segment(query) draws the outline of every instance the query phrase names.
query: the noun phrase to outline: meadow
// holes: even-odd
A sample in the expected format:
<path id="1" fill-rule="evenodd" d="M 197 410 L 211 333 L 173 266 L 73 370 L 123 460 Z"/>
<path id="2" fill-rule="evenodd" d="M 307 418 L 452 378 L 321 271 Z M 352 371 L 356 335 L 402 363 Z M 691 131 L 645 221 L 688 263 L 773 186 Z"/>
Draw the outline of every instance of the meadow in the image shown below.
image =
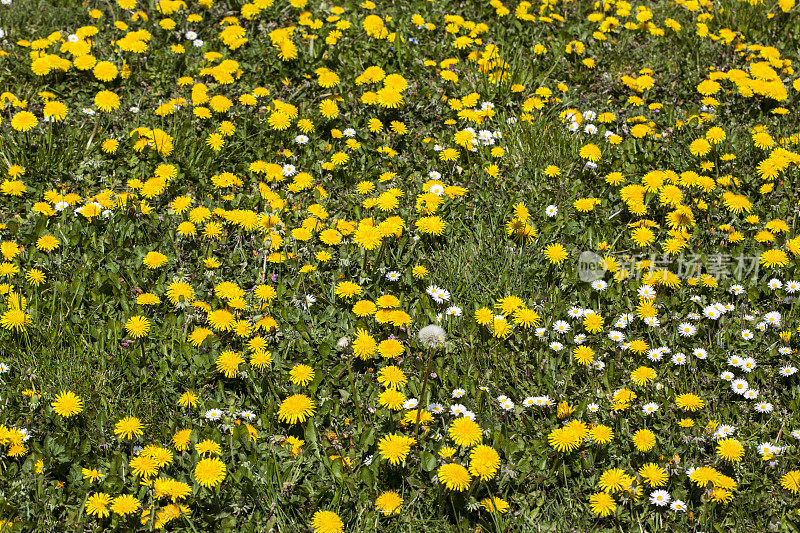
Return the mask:
<path id="1" fill-rule="evenodd" d="M 0 532 L 103 531 L 268 532 L 800 531 L 800 310 L 800 141 L 799 6 L 792 0 L 571 1 L 567 0 L 340 0 L 0 0 Z"/>

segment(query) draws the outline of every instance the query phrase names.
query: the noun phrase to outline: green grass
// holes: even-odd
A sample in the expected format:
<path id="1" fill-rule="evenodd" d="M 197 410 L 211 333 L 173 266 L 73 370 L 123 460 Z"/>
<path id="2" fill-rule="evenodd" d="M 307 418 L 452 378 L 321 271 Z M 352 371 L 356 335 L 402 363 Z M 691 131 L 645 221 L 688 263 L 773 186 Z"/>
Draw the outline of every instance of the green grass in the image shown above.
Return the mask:
<path id="1" fill-rule="evenodd" d="M 136 20 L 115 2 L 18 0 L 0 8 L 0 51 L 0 93 L 10 91 L 40 119 L 33 132 L 14 132 L 9 122 L 20 109 L 0 103 L 0 171 L 21 164 L 26 195 L 0 197 L 1 239 L 23 247 L 11 261 L 21 270 L 1 288 L 0 314 L 10 309 L 9 289 L 23 295 L 32 323 L 22 332 L 0 331 L 0 362 L 11 366 L 0 378 L 0 425 L 30 429 L 24 457 L 12 458 L 0 433 L 0 520 L 14 520 L 12 531 L 150 531 L 155 520 L 88 517 L 85 500 L 93 493 L 134 494 L 146 507 L 157 500 L 130 472 L 135 446 L 154 444 L 172 448 L 176 457 L 161 472 L 191 485 L 190 516 L 177 518 L 166 527 L 181 531 L 308 531 L 315 510 L 337 511 L 349 531 L 417 532 L 650 531 L 797 531 L 797 497 L 780 488 L 780 476 L 795 468 L 798 454 L 791 436 L 800 399 L 797 382 L 776 376 L 778 366 L 796 361 L 797 333 L 787 342 L 771 328 L 753 344 L 742 340 L 743 314 L 781 310 L 784 329 L 798 331 L 797 304 L 766 288 L 769 278 L 797 279 L 798 261 L 745 282 L 748 304 L 726 292 L 733 280 L 721 279 L 719 288 L 658 288 L 659 328 L 633 324 L 625 335 L 687 352 L 704 346 L 710 358 L 681 367 L 624 352 L 606 337 L 618 315 L 637 311 L 639 280 L 610 281 L 606 292 L 595 291 L 576 274 L 577 255 L 607 244 L 611 255 L 659 254 L 668 235 L 668 209 L 652 191 L 645 196 L 646 214 L 635 216 L 604 176 L 618 170 L 633 185 L 651 170 L 697 171 L 717 179 L 713 192 L 680 183 L 685 203 L 698 219 L 685 252 L 758 255 L 770 246 L 753 238 L 769 219 L 785 219 L 789 232 L 775 232 L 775 246 L 785 249 L 797 230 L 797 165 L 781 173 L 773 193 L 763 192 L 757 166 L 769 152 L 753 145 L 752 128 L 762 124 L 778 142 L 798 132 L 792 70 L 780 71 L 789 95 L 786 116 L 769 113 L 778 102 L 742 97 L 730 81 L 723 81 L 713 123 L 688 122 L 702 106 L 696 87 L 713 70 L 747 69 L 747 52 L 695 34 L 701 14 L 667 2 L 645 2 L 659 28 L 674 17 L 683 30 L 662 37 L 622 26 L 600 41 L 591 2 L 558 2 L 551 12 L 565 21 L 520 21 L 511 2 L 504 18 L 488 2 L 404 2 L 379 4 L 373 11 L 347 0 L 342 17 L 352 23 L 336 45 L 326 44 L 333 4 L 312 0 L 300 10 L 280 0 L 249 21 L 241 12 L 243 2 L 218 2 L 208 10 L 194 3 L 175 15 L 176 31 L 162 29 L 154 2 L 139 3 L 150 20 Z M 388 433 L 416 434 L 379 403 L 378 372 L 392 362 L 407 374 L 406 397 L 420 397 L 429 357 L 432 371 L 424 402 L 463 403 L 476 414 L 485 442 L 501 454 L 498 476 L 460 493 L 446 490 L 435 478 L 451 418 L 444 417 L 424 428 L 403 466 L 379 458 L 378 441 Z M 214 290 L 224 280 L 244 289 L 247 308 L 237 312 L 252 326 L 266 314 L 275 318 L 278 330 L 263 333 L 274 362 L 264 371 L 244 363 L 240 378 L 223 378 L 215 363 L 226 349 L 253 356 L 247 340 L 257 332 L 218 331 L 196 347 L 187 338 L 198 327 L 210 327 L 203 309 L 167 301 L 166 288 L 177 277 L 193 285 L 196 299 L 220 310 L 228 305 Z M 472 317 L 481 306 L 499 314 L 498 299 L 519 296 L 548 329 L 574 306 L 595 308 L 605 317 L 604 330 L 586 340 L 606 366 L 602 373 L 583 369 L 571 357 L 581 322 L 572 320 L 572 334 L 539 340 L 531 327 L 499 339 Z M 102 83 L 86 70 L 35 76 L 31 71 L 31 49 L 15 44 L 92 24 L 88 9 L 103 11 L 92 47 L 97 59 L 131 66 L 131 77 Z M 637 503 L 620 494 L 615 515 L 597 518 L 588 505 L 603 472 L 616 466 L 633 475 L 646 460 L 665 465 L 676 454 L 682 457 L 666 488 L 692 507 L 687 514 L 656 509 L 648 503 L 649 486 Z M 711 31 L 741 30 L 743 43 L 774 46 L 797 66 L 798 10 L 785 15 L 774 5 L 721 0 L 705 22 Z M 210 216 L 225 230 L 221 238 L 176 237 L 177 225 L 189 217 L 170 209 L 173 198 L 187 194 L 211 209 L 248 210 L 281 218 L 282 250 L 296 255 L 283 263 L 268 262 L 267 226 L 245 230 L 216 212 Z M 142 214 L 139 197 L 90 222 L 69 208 L 48 218 L 33 209 L 52 190 L 81 194 L 81 205 L 104 190 L 132 193 L 161 164 L 173 164 L 178 173 Z M 348 240 L 336 247 L 292 237 L 318 203 L 330 214 L 321 223 L 401 216 L 406 227 L 369 252 Z M 554 410 L 521 409 L 522 399 L 541 394 L 573 405 L 575 419 L 612 425 L 616 439 L 607 447 L 584 445 L 571 454 L 556 453 L 546 439 L 562 423 Z M 747 377 L 776 408 L 773 415 L 758 415 L 718 378 L 730 353 L 754 355 L 760 366 Z M 221 487 L 206 490 L 195 481 L 196 452 L 174 450 L 172 436 L 191 427 L 194 441 L 218 441 L 228 474 Z M 443 182 L 469 189 L 464 197 L 445 198 L 438 212 L 447 227 L 441 236 L 419 236 L 417 200 L 432 169 L 441 173 Z M 252 108 L 235 103 L 231 111 L 203 121 L 192 114 L 191 88 L 176 85 L 185 75 L 234 100 L 261 85 L 271 91 Z M 255 160 L 294 164 L 327 190 L 290 191 L 287 181 L 268 185 L 286 201 L 286 209 L 274 210 L 258 189 L 268 179 L 249 170 Z M 358 101 L 381 84 L 357 85 L 353 80 L 372 64 L 408 80 L 403 106 L 390 110 Z M 740 484 L 729 505 L 717 504 L 687 480 L 685 466 L 713 465 Z M 460 149 L 457 161 L 442 162 L 433 146 L 456 147 L 452 137 L 466 127 L 499 131 L 504 155 Z M 401 358 L 360 360 L 336 343 L 363 328 L 379 342 L 394 335 L 407 348 Z M 396 327 L 350 311 L 357 298 L 377 300 L 382 294 L 396 294 L 412 325 Z M 742 464 L 720 462 L 703 427 L 713 421 L 734 425 L 747 450 Z M 273 98 L 293 104 L 316 124 L 307 146 L 296 143 L 297 127 L 278 132 L 268 125 Z M 712 301 L 735 302 L 738 309 L 686 340 L 676 333 L 677 324 Z M 242 74 L 231 84 L 218 84 L 202 69 L 216 65 L 179 34 L 192 29 L 205 41 L 203 49 L 237 61 Z M 569 109 L 615 112 L 617 118 L 594 136 L 567 131 L 563 113 Z M 317 412 L 306 423 L 290 425 L 278 420 L 280 402 L 299 392 L 314 398 Z M 463 317 L 443 319 L 448 341 L 442 350 L 427 351 L 415 335 L 452 305 L 462 308 Z M 495 115 L 480 124 L 460 116 L 445 101 L 474 93 L 495 105 Z M 135 127 L 161 128 L 175 138 L 173 154 L 133 149 Z M 706 401 L 693 434 L 679 428 L 675 395 L 696 392 Z M 114 48 L 126 31 L 114 28 L 116 19 L 153 34 L 146 56 Z M 258 442 L 230 420 L 211 423 L 202 414 L 211 408 L 254 411 Z M 446 14 L 488 25 L 465 50 L 455 47 Z M 714 125 L 724 128 L 728 139 L 706 158 L 691 156 L 688 146 Z M 409 39 L 389 42 L 368 37 L 361 26 L 367 14 L 391 17 L 385 25 Z M 268 33 L 294 25 L 298 59 L 281 62 Z M 81 112 L 102 88 L 122 96 L 120 112 L 90 116 Z M 69 389 L 85 402 L 82 414 L 64 420 L 49 407 L 56 394 Z M 507 73 L 499 82 L 468 55 L 484 53 L 487 44 L 496 44 Z M 726 210 L 720 194 L 727 189 L 750 198 L 758 225 Z M 528 207 L 535 236 L 520 241 L 506 234 L 519 202 Z M 229 15 L 246 27 L 248 42 L 231 51 L 217 37 Z M 71 110 L 64 123 L 44 123 L 42 90 L 51 92 Z M 393 489 L 406 500 L 398 517 L 382 517 L 375 511 L 375 497 Z M 629 436 L 644 426 L 658 433 L 657 449 L 647 455 L 634 452 Z M 141 418 L 145 432 L 131 442 L 115 436 L 115 423 L 126 415 Z M 237 126 L 222 152 L 211 151 L 204 142 L 224 119 Z M 632 386 L 630 372 L 640 365 L 655 366 L 662 389 Z M 658 239 L 646 248 L 632 245 L 631 223 L 653 222 Z M 632 387 L 640 395 L 630 409 L 615 415 L 610 398 L 621 387 Z M 364 205 L 364 199 L 398 187 L 398 207 L 386 211 Z M 654 88 L 636 95 L 620 80 L 652 69 Z M 143 339 L 132 339 L 124 324 L 133 315 L 147 315 L 153 326 Z M 405 122 L 408 134 L 368 132 L 369 119 Z M 297 362 L 312 365 L 316 377 L 305 386 L 290 383 L 289 372 Z M 557 241 L 571 254 L 561 267 L 548 264 L 541 249 Z M 773 468 L 755 452 L 763 441 L 787 446 Z M 578 151 L 592 141 L 604 152 L 596 171 L 586 167 Z M 477 507 L 490 494 L 509 502 L 509 513 L 496 516 Z M 651 121 L 663 139 L 632 139 L 631 126 Z M 276 299 L 262 309 L 252 290 L 263 282 L 276 288 Z M 156 116 L 155 106 L 179 96 L 188 100 L 175 115 Z M 315 72 L 322 66 L 338 73 L 340 86 L 319 88 Z M 358 282 L 364 293 L 349 300 L 334 294 L 337 282 Z M 225 171 L 242 178 L 241 186 L 215 188 L 211 177 Z M 62 244 L 50 254 L 36 251 L 36 239 L 49 232 Z M 150 270 L 141 263 L 149 250 L 168 255 L 166 267 Z M 538 110 L 522 111 L 540 86 L 554 93 Z M 438 305 L 424 293 L 431 283 L 452 293 L 449 302 Z M 360 146 L 353 149 L 330 130 L 355 127 Z M 322 118 L 319 103 L 338 96 L 339 118 Z M 32 267 L 46 272 L 47 282 L 35 289 L 24 278 Z M 201 397 L 197 408 L 181 408 L 176 401 L 188 389 Z M 591 213 L 578 213 L 572 202 L 591 197 L 601 202 Z M 295 457 L 283 443 L 288 436 L 304 439 L 303 453 Z M 351 157 L 340 169 L 322 165 L 339 150 Z M 443 80 L 441 62 L 451 58 L 459 82 Z M 728 223 L 747 236 L 741 245 L 726 242 Z M 157 306 L 137 305 L 136 297 L 149 291 L 161 297 Z M 583 57 L 563 51 L 573 38 L 587 45 Z M 83 479 L 82 468 L 97 468 L 105 477 L 95 484 Z M 509 395 L 518 406 L 510 414 L 498 406 L 498 395 Z M 298 20 L 305 9 L 323 24 L 313 30 Z M 619 148 L 604 141 L 604 129 L 624 134 Z M 660 404 L 659 415 L 640 414 L 647 400 Z M 108 137 L 121 141 L 113 155 L 100 149 Z M 438 29 L 416 29 L 415 12 Z M 376 192 L 358 193 L 356 184 L 372 180 Z M 415 265 L 429 269 L 424 280 L 412 276 Z M 221 260 L 218 270 L 202 264 L 211 255 Z M 592 401 L 603 403 L 599 416 L 587 413 Z M 736 175 L 740 183 L 722 186 L 724 174 Z M 548 164 L 560 167 L 559 177 L 544 175 Z M 554 339 L 567 345 L 560 353 L 547 347 Z M 468 450 L 458 450 L 456 460 L 469 465 Z M 302 306 L 306 294 L 317 298 L 310 310 Z M 377 178 L 386 171 L 398 174 L 385 184 Z M 398 283 L 385 279 L 390 270 L 402 273 Z M 202 13 L 204 22 L 188 22 L 190 12 Z M 557 205 L 558 217 L 545 216 L 547 205 Z M 450 397 L 458 387 L 467 390 L 463 400 Z M 534 44 L 545 44 L 547 54 L 533 54 Z M 485 171 L 493 163 L 501 168 L 496 178 Z M 777 352 L 784 344 L 795 350 L 789 357 Z M 301 34 L 318 32 L 313 46 Z M 187 53 L 170 51 L 179 42 Z"/>

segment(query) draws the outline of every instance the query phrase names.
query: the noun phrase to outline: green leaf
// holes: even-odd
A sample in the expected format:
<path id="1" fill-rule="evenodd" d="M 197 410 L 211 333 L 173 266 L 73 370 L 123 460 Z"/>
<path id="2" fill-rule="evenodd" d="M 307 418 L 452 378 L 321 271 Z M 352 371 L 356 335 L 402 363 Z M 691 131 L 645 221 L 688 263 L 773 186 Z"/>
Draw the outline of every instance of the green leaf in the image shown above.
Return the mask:
<path id="1" fill-rule="evenodd" d="M 437 461 L 436 456 L 429 452 L 423 451 L 420 455 L 421 463 L 422 467 L 426 472 L 430 472 L 434 470 L 437 465 Z"/>

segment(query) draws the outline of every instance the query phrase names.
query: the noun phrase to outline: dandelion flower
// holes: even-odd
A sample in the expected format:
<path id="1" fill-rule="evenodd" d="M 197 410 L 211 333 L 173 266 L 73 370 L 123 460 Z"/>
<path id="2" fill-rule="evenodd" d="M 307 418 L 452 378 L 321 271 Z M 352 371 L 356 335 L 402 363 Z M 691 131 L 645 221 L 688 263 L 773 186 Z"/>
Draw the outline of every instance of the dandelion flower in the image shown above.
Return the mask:
<path id="1" fill-rule="evenodd" d="M 124 516 L 132 514 L 138 510 L 141 504 L 137 498 L 131 495 L 122 495 L 115 498 L 114 499 L 111 505 L 111 509 L 116 515 Z"/>
<path id="2" fill-rule="evenodd" d="M 797 494 L 798 490 L 800 490 L 800 471 L 796 470 L 787 472 L 783 477 L 782 475 L 780 482 L 782 487 L 789 491 L 793 494 Z"/>
<path id="3" fill-rule="evenodd" d="M 719 457 L 726 461 L 740 462 L 744 454 L 744 447 L 736 438 L 726 438 L 719 441 L 718 440 L 716 452 Z"/>
<path id="4" fill-rule="evenodd" d="M 68 418 L 83 411 L 83 400 L 70 391 L 63 391 L 58 395 L 56 396 L 55 401 L 50 404 L 56 414 L 66 418 Z"/>
<path id="5" fill-rule="evenodd" d="M 291 424 L 302 423 L 310 416 L 312 415 L 315 409 L 314 402 L 308 396 L 301 394 L 295 394 L 285 399 L 280 406 L 278 413 L 278 417 L 282 422 Z"/>
<path id="6" fill-rule="evenodd" d="M 495 476 L 500 464 L 500 459 L 499 455 L 495 449 L 489 446 L 483 445 L 478 445 L 470 452 L 470 461 L 469 470 L 472 475 L 486 481 L 490 480 Z"/>
<path id="7" fill-rule="evenodd" d="M 118 421 L 113 432 L 121 439 L 130 439 L 141 436 L 144 432 L 142 430 L 143 426 L 141 422 L 138 418 L 128 416 Z"/>
<path id="8" fill-rule="evenodd" d="M 220 460 L 216 458 L 206 458 L 200 460 L 195 467 L 194 472 L 194 478 L 202 487 L 211 488 L 220 484 L 226 478 L 226 465 Z"/>
<path id="9" fill-rule="evenodd" d="M 391 465 L 397 465 L 404 460 L 410 451 L 412 445 L 417 442 L 414 438 L 396 434 L 391 434 L 383 437 L 379 440 L 378 445 L 379 452 L 383 458 L 387 459 Z"/>
<path id="10" fill-rule="evenodd" d="M 125 325 L 125 328 L 127 332 L 132 338 L 137 339 L 147 336 L 150 328 L 150 322 L 146 317 L 137 315 L 129 318 Z"/>
<path id="11" fill-rule="evenodd" d="M 607 516 L 615 511 L 617 505 L 615 499 L 605 492 L 599 492 L 590 496 L 590 508 L 593 513 L 600 516 Z"/>
<path id="12" fill-rule="evenodd" d="M 86 513 L 89 515 L 96 516 L 99 518 L 104 518 L 109 516 L 110 512 L 108 508 L 112 501 L 111 496 L 103 492 L 99 493 L 95 493 L 88 497 L 85 505 Z"/>
<path id="13" fill-rule="evenodd" d="M 454 421 L 447 432 L 456 445 L 461 446 L 470 447 L 480 442 L 482 435 L 482 431 L 479 425 L 469 418 L 463 417 Z"/>
<path id="14" fill-rule="evenodd" d="M 344 528 L 344 524 L 338 515 L 331 511 L 318 511 L 314 513 L 311 520 L 311 524 L 313 528 L 313 533 L 341 533 Z"/>
<path id="15" fill-rule="evenodd" d="M 438 469 L 437 474 L 439 482 L 445 485 L 450 490 L 462 492 L 468 489 L 471 481 L 471 477 L 467 469 L 463 466 L 457 463 L 448 463 L 443 465 Z"/>
<path id="16" fill-rule="evenodd" d="M 400 513 L 403 504 L 403 500 L 395 491 L 385 491 L 376 498 L 375 505 L 377 511 L 386 516 L 396 515 Z"/>
<path id="17" fill-rule="evenodd" d="M 638 451 L 643 452 L 650 451 L 655 446 L 656 440 L 655 434 L 651 431 L 646 429 L 641 429 L 634 433 L 632 437 L 634 445 Z"/>

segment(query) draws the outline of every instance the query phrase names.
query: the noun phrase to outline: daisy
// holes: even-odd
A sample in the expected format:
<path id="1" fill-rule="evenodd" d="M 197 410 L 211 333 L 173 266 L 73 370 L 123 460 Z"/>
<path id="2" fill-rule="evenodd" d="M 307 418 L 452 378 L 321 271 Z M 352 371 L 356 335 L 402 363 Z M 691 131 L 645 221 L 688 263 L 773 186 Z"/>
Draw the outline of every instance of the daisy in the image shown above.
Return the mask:
<path id="1" fill-rule="evenodd" d="M 692 353 L 695 357 L 699 359 L 704 360 L 706 359 L 708 355 L 706 350 L 702 348 L 695 348 Z"/>
<path id="2" fill-rule="evenodd" d="M 757 446 L 757 450 L 758 454 L 763 456 L 772 454 L 779 453 L 780 448 L 774 446 L 770 443 L 762 443 Z"/>
<path id="3" fill-rule="evenodd" d="M 678 331 L 681 336 L 685 337 L 689 337 L 693 336 L 696 332 L 696 327 L 690 323 L 685 322 L 678 325 Z"/>
<path id="4" fill-rule="evenodd" d="M 765 314 L 763 319 L 765 323 L 771 326 L 775 327 L 779 327 L 781 323 L 781 317 L 780 313 L 776 311 L 772 311 Z"/>
<path id="5" fill-rule="evenodd" d="M 442 303 L 450 299 L 450 293 L 446 290 L 436 286 L 430 285 L 426 291 L 436 303 Z"/>
<path id="6" fill-rule="evenodd" d="M 740 367 L 744 372 L 749 373 L 756 367 L 756 362 L 753 357 L 743 358 Z"/>
<path id="7" fill-rule="evenodd" d="M 395 271 L 391 271 L 386 274 L 386 280 L 394 282 L 399 281 L 400 277 L 401 279 L 401 275 L 399 272 Z"/>
<path id="8" fill-rule="evenodd" d="M 657 295 L 656 291 L 652 286 L 648 285 L 642 285 L 637 289 L 637 293 L 640 298 L 650 299 L 654 299 Z"/>
<path id="9" fill-rule="evenodd" d="M 645 415 L 649 415 L 656 412 L 659 408 L 658 404 L 654 403 L 653 401 L 642 406 L 642 410 Z"/>
<path id="10" fill-rule="evenodd" d="M 611 330 L 608 335 L 608 338 L 616 342 L 621 342 L 625 340 L 625 336 L 622 332 L 615 330 Z"/>
<path id="11" fill-rule="evenodd" d="M 549 396 L 541 396 L 535 398 L 535 404 L 538 406 L 548 406 L 552 404 L 552 402 Z"/>
<path id="12" fill-rule="evenodd" d="M 455 404 L 451 405 L 449 410 L 451 414 L 457 417 L 463 416 L 467 411 L 466 407 L 464 405 L 460 404 Z"/>
<path id="13" fill-rule="evenodd" d="M 687 358 L 685 354 L 681 353 L 677 353 L 672 356 L 672 363 L 676 365 L 685 365 L 687 361 Z"/>
<path id="14" fill-rule="evenodd" d="M 656 490 L 651 493 L 650 498 L 651 503 L 657 506 L 662 507 L 668 504 L 671 500 L 671 495 L 667 491 L 663 490 Z"/>
<path id="15" fill-rule="evenodd" d="M 781 367 L 779 371 L 780 375 L 786 377 L 791 376 L 796 373 L 798 369 L 796 367 L 790 366 L 783 366 L 785 367 Z"/>
<path id="16" fill-rule="evenodd" d="M 735 375 L 731 372 L 729 371 L 725 371 L 721 373 L 720 377 L 722 380 L 729 381 L 729 382 L 733 380 L 734 376 Z"/>
<path id="17" fill-rule="evenodd" d="M 730 425 L 720 425 L 714 434 L 714 437 L 718 439 L 726 438 L 733 434 L 735 430 L 735 427 Z"/>
<path id="18" fill-rule="evenodd" d="M 222 411 L 217 409 L 211 409 L 207 411 L 206 411 L 204 416 L 208 420 L 212 421 L 216 421 L 220 419 L 222 415 Z"/>
<path id="19" fill-rule="evenodd" d="M 532 397 L 527 397 L 523 400 L 522 405 L 525 407 L 530 407 L 534 405 L 536 400 Z"/>
<path id="20" fill-rule="evenodd" d="M 739 367 L 741 366 L 742 362 L 742 358 L 736 355 L 732 355 L 728 358 L 727 362 L 730 366 Z"/>
<path id="21" fill-rule="evenodd" d="M 464 389 L 454 389 L 451 394 L 452 399 L 453 398 L 461 398 L 465 396 L 466 392 Z"/>
<path id="22" fill-rule="evenodd" d="M 604 280 L 596 280 L 591 283 L 592 288 L 600 292 L 602 292 L 606 290 L 608 285 Z"/>
<path id="23" fill-rule="evenodd" d="M 561 320 L 557 321 L 553 324 L 553 331 L 557 333 L 561 333 L 562 334 L 567 332 L 570 330 L 570 326 L 567 322 Z"/>
<path id="24" fill-rule="evenodd" d="M 447 316 L 451 316 L 458 317 L 462 316 L 462 310 L 460 307 L 456 306 L 451 306 L 446 309 L 445 313 Z"/>
<path id="25" fill-rule="evenodd" d="M 755 405 L 754 410 L 759 413 L 769 413 L 773 411 L 773 406 L 771 403 L 767 402 L 760 402 Z"/>
<path id="26" fill-rule="evenodd" d="M 770 289 L 772 290 L 776 290 L 782 287 L 782 285 L 783 285 L 781 281 L 775 278 L 773 278 L 769 280 L 767 284 Z"/>
<path id="27" fill-rule="evenodd" d="M 567 313 L 570 317 L 574 319 L 583 317 L 584 315 L 583 309 L 579 307 L 571 307 L 568 311 Z"/>
<path id="28" fill-rule="evenodd" d="M 746 380 L 741 379 L 737 379 L 731 382 L 731 387 L 732 391 L 740 395 L 742 395 L 749 389 L 749 385 Z"/>
<path id="29" fill-rule="evenodd" d="M 548 205 L 545 210 L 545 212 L 546 216 L 550 218 L 555 217 L 558 213 L 558 208 L 554 205 Z"/>
<path id="30" fill-rule="evenodd" d="M 656 317 L 647 317 L 643 320 L 645 324 L 651 327 L 656 327 L 660 325 L 660 320 Z"/>
<path id="31" fill-rule="evenodd" d="M 670 510 L 677 512 L 684 512 L 688 509 L 687 508 L 686 504 L 681 500 L 674 500 L 670 506 Z"/>

